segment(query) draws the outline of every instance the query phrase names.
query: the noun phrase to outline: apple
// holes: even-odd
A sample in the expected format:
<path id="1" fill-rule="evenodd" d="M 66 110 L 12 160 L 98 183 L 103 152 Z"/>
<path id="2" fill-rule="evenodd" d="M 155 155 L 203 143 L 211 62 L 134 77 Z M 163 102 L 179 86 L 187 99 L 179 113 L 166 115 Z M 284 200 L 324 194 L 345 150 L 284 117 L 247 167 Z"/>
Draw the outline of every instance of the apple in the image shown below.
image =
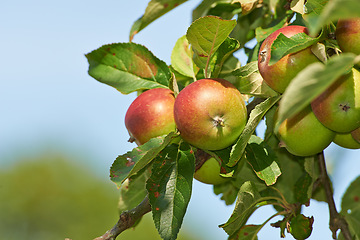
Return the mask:
<path id="1" fill-rule="evenodd" d="M 360 128 L 358 128 L 354 130 L 351 132 L 351 134 L 354 139 L 355 140 L 360 143 Z"/>
<path id="2" fill-rule="evenodd" d="M 125 125 L 129 133 L 130 137 L 129 141 L 131 142 L 135 141 L 137 145 L 142 145 L 152 138 L 159 136 L 164 135 L 176 130 L 173 112 L 175 100 L 174 94 L 170 89 L 162 88 L 154 88 L 146 91 L 142 93 L 132 102 L 127 111 L 125 117 Z"/>
<path id="3" fill-rule="evenodd" d="M 199 149 L 196 153 L 196 169 L 194 174 L 194 178 L 202 183 L 215 185 L 224 183 L 230 180 L 230 178 L 228 177 L 223 177 L 220 175 L 221 169 L 221 163 L 213 157 Z"/>
<path id="4" fill-rule="evenodd" d="M 284 146 L 288 151 L 294 155 L 301 156 L 310 156 L 318 153 L 324 150 L 332 141 L 335 135 L 335 133 L 321 124 L 312 111 L 310 105 L 297 114 L 281 123 L 278 130 L 276 134 L 280 140 L 280 144 Z M 275 115 L 275 123 L 277 118 L 277 115 Z"/>
<path id="5" fill-rule="evenodd" d="M 181 136 L 185 141 L 194 146 L 201 149 L 212 150 L 219 150 L 227 147 L 234 143 L 242 132 L 245 126 L 247 118 L 247 112 L 244 99 L 239 91 L 229 81 L 222 79 L 209 79 L 198 80 L 188 85 L 180 92 L 176 98 L 174 106 L 174 114 L 175 122 Z"/>
<path id="6" fill-rule="evenodd" d="M 293 78 L 302 70 L 307 66 L 312 63 L 319 61 L 317 57 L 313 54 L 310 47 L 304 49 L 292 54 L 287 55 L 282 58 L 277 62 L 275 64 L 269 65 L 269 63 L 271 56 L 271 47 L 274 41 L 280 33 L 284 34 L 288 38 L 296 34 L 301 33 L 307 33 L 307 29 L 305 27 L 296 25 L 290 25 L 277 30 L 272 33 L 265 39 L 261 45 L 259 52 L 258 61 L 258 65 L 259 71 L 265 82 L 274 90 L 282 94 Z"/>
<path id="7" fill-rule="evenodd" d="M 358 142 L 353 138 L 351 133 L 337 133 L 334 138 L 333 142 L 339 146 L 340 146 L 344 148 L 351 149 L 360 149 L 360 142 Z"/>
<path id="8" fill-rule="evenodd" d="M 354 53 L 358 55 L 360 54 L 360 18 L 352 18 L 348 19 L 340 19 L 337 24 L 335 34 L 338 44 L 340 48 L 343 52 L 350 52 Z"/>
<path id="9" fill-rule="evenodd" d="M 345 133 L 350 132 L 360 127 L 360 72 L 353 67 L 350 73 L 341 77 L 337 80 L 326 90 L 311 103 L 312 110 L 318 119 L 323 125 L 336 132 Z"/>

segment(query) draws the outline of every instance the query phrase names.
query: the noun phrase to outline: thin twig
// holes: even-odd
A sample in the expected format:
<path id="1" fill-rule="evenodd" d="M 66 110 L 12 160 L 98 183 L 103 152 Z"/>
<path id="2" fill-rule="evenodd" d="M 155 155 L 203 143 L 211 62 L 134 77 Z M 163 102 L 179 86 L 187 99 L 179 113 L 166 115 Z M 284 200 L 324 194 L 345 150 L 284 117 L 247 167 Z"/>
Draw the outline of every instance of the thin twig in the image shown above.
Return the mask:
<path id="1" fill-rule="evenodd" d="M 349 230 L 348 225 L 346 221 L 337 211 L 333 196 L 333 192 L 330 184 L 330 180 L 326 169 L 325 157 L 323 152 L 322 152 L 318 154 L 318 160 L 321 174 L 320 177 L 324 187 L 328 204 L 329 208 L 330 221 L 329 226 L 330 224 L 330 230 L 332 231 L 332 235 L 333 239 L 336 239 L 336 234 L 339 229 L 341 229 L 341 233 L 342 233 L 345 240 L 352 240 L 351 234 Z"/>
<path id="2" fill-rule="evenodd" d="M 120 216 L 118 221 L 114 226 L 113 228 L 109 230 L 103 235 L 94 239 L 95 240 L 115 240 L 117 236 L 125 230 L 133 226 L 137 220 L 141 218 L 142 216 L 151 211 L 151 208 L 148 197 L 145 197 L 145 198 L 139 205 L 132 209 L 128 211 L 123 212 Z"/>

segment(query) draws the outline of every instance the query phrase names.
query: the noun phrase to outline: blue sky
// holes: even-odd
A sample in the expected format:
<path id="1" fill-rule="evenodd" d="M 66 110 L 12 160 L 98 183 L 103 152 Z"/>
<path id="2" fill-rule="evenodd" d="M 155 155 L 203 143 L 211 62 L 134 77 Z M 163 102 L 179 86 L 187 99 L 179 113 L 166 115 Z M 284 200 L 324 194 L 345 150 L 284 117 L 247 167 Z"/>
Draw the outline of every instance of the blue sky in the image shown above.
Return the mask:
<path id="1" fill-rule="evenodd" d="M 143 0 L 131 1 L 106 0 L 102 1 L 46 1 L 42 0 L 22 1 L 6 1 L 1 4 L 0 25 L 0 113 L 0 167 L 9 164 L 18 156 L 33 155 L 45 151 L 63 151 L 73 154 L 83 153 L 89 158 L 89 167 L 96 168 L 99 174 L 107 181 L 109 169 L 116 156 L 132 149 L 135 145 L 127 142 L 128 134 L 124 125 L 124 118 L 127 108 L 136 95 L 122 95 L 114 89 L 95 80 L 87 74 L 88 63 L 84 55 L 104 44 L 116 42 L 127 42 L 130 29 L 133 23 L 144 11 L 148 1 Z M 171 51 L 177 39 L 184 35 L 191 22 L 191 11 L 201 1 L 197 0 L 188 2 L 162 17 L 135 36 L 134 42 L 143 44 L 158 57 L 169 64 Z M 216 226 L 225 222 L 232 212 L 233 206 L 227 207 L 212 192 L 212 187 L 195 181 L 192 199 L 184 223 L 186 227 L 199 230 L 211 239 L 226 239 L 226 234 Z M 360 173 L 360 169 L 353 167 L 359 160 L 359 151 L 344 151 L 332 144 L 325 154 L 329 160 L 333 179 L 340 182 L 335 185 L 335 199 L 338 203 L 347 185 Z M 327 227 L 328 214 L 326 205 L 315 203 L 304 211 L 309 215 L 320 215 L 324 219 L 315 219 L 315 230 L 310 239 L 330 239 L 331 235 Z M 269 227 L 260 233 L 260 240 L 273 239 L 279 235 L 278 231 Z M 258 223 L 272 212 L 272 209 L 260 210 L 251 221 Z M 345 153 L 340 159 L 334 161 L 340 150 Z"/>

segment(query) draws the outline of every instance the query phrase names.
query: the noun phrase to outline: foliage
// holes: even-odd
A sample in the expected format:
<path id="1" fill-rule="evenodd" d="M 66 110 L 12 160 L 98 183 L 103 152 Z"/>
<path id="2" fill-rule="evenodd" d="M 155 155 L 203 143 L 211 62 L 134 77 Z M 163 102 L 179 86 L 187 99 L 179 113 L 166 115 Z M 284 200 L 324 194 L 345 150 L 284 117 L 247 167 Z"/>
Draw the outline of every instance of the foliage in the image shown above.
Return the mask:
<path id="1" fill-rule="evenodd" d="M 145 47 L 132 42 L 133 38 L 143 29 L 156 19 L 186 1 L 170 0 L 151 0 L 143 16 L 134 23 L 130 32 L 130 42 L 105 45 L 85 55 L 89 62 L 89 74 L 97 80 L 113 87 L 124 94 L 160 87 L 174 89 L 175 94 L 190 83 L 202 78 L 223 78 L 233 83 L 248 101 L 249 119 L 243 132 L 231 147 L 217 151 L 206 152 L 222 162 L 223 176 L 231 176 L 231 181 L 214 187 L 214 193 L 222 195 L 221 199 L 227 204 L 235 203 L 234 211 L 227 222 L 219 226 L 229 235 L 229 239 L 257 239 L 257 234 L 264 224 L 280 214 L 284 219 L 272 225 L 280 228 L 281 236 L 285 235 L 286 226 L 300 214 L 302 205 L 309 205 L 310 198 L 322 201 L 329 200 L 322 189 L 322 185 L 327 183 L 318 164 L 318 156 L 298 157 L 279 147 L 279 139 L 274 134 L 281 122 L 297 114 L 341 76 L 349 72 L 358 59 L 353 53 L 341 53 L 334 37 L 337 19 L 348 17 L 360 17 L 358 0 L 310 0 L 306 1 L 298 0 L 203 0 L 193 12 L 193 21 L 184 35 L 175 43 L 169 66 L 155 56 Z M 165 136 L 159 136 L 125 154 L 118 156 L 111 168 L 111 180 L 121 187 L 127 178 L 130 182 L 128 189 L 149 197 L 154 221 L 162 239 L 176 239 L 190 199 L 195 162 L 195 149 L 181 140 L 176 132 Z M 269 34 L 280 28 L 290 24 L 304 25 L 309 28 L 309 35 L 302 33 L 288 38 L 281 33 L 272 45 L 271 64 L 274 64 L 284 56 L 311 47 L 312 52 L 319 58 L 319 62 L 308 65 L 291 82 L 284 94 L 278 94 L 266 85 L 259 72 L 256 64 L 261 43 Z M 355 191 L 357 183 L 352 183 L 343 199 L 341 213 L 348 222 L 351 234 L 357 239 L 360 237 L 356 224 L 360 221 L 360 217 L 349 196 Z M 265 205 L 273 205 L 278 212 L 260 225 L 247 225 L 247 221 L 252 213 Z M 122 210 L 140 202 L 142 198 L 122 197 Z M 261 119 L 266 119 L 266 131 L 263 139 L 255 134 Z M 244 49 L 248 59 L 247 63 L 240 63 L 235 54 L 239 49 Z M 278 125 L 274 121 L 274 114 L 278 107 Z M 246 43 L 254 42 L 257 44 L 251 49 Z M 179 142 L 174 144 L 174 138 Z"/>
<path id="2" fill-rule="evenodd" d="M 28 157 L 24 156 L 18 159 L 12 159 L 15 163 L 0 169 L 0 239 L 15 240 L 21 239 L 34 240 L 64 239 L 68 237 L 75 239 L 92 239 L 114 223 L 119 216 L 115 209 L 118 204 L 118 193 L 114 185 L 105 181 L 91 168 L 86 164 L 85 159 L 64 154 L 44 153 Z M 124 239 L 160 239 L 150 217 L 145 217 L 139 225 L 139 231 L 124 232 Z M 190 237 L 190 233 L 185 230 L 181 232 L 179 239 L 200 239 L 197 237 Z"/>

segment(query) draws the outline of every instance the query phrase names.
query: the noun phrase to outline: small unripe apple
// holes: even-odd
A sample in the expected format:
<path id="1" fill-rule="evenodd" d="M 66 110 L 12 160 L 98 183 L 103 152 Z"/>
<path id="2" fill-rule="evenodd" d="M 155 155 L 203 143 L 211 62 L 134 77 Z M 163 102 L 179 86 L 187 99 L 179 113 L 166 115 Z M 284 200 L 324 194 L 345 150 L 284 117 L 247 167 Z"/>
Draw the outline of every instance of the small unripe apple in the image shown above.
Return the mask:
<path id="1" fill-rule="evenodd" d="M 294 238 L 298 240 L 302 240 L 306 239 L 311 235 L 313 222 L 314 222 L 314 218 L 313 217 L 309 218 L 310 217 L 306 217 L 302 214 L 299 214 L 291 219 L 289 228 L 290 232 Z"/>
<path id="2" fill-rule="evenodd" d="M 281 123 L 277 134 L 281 141 L 280 143 L 291 153 L 298 156 L 310 156 L 318 153 L 324 150 L 332 141 L 336 133 L 322 125 L 311 110 L 310 105 L 297 114 Z"/>
<path id="3" fill-rule="evenodd" d="M 145 91 L 136 98 L 129 107 L 125 116 L 125 125 L 130 135 L 130 141 L 135 141 L 140 146 L 152 138 L 170 133 L 176 129 L 173 112 L 175 99 L 173 92 L 169 89 L 163 88 L 158 88 Z"/>
<path id="4" fill-rule="evenodd" d="M 336 134 L 334 139 L 333 142 L 338 145 L 344 148 L 351 149 L 360 149 L 360 142 L 357 141 L 353 138 L 351 133 L 340 133 Z"/>
<path id="5" fill-rule="evenodd" d="M 196 155 L 197 164 L 196 165 L 196 169 L 194 174 L 194 178 L 202 183 L 215 185 L 224 183 L 230 180 L 230 178 L 228 177 L 223 177 L 220 175 L 221 171 L 221 166 L 220 162 L 213 157 L 212 157 L 208 154 L 200 150 L 197 150 Z"/>
<path id="6" fill-rule="evenodd" d="M 258 65 L 259 71 L 265 82 L 274 90 L 282 94 L 293 78 L 302 70 L 307 66 L 312 63 L 319 61 L 317 57 L 313 54 L 310 47 L 307 48 L 292 54 L 287 55 L 282 58 L 277 62 L 275 64 L 269 65 L 269 63 L 271 56 L 271 46 L 280 33 L 284 34 L 285 36 L 289 38 L 296 34 L 301 33 L 308 33 L 306 28 L 302 26 L 294 25 L 290 25 L 277 30 L 269 35 L 263 42 L 260 48 L 259 52 L 258 61 Z"/>
<path id="7" fill-rule="evenodd" d="M 340 48 L 343 52 L 350 52 L 354 53 L 358 55 L 360 54 L 360 18 L 353 18 L 349 19 L 340 19 L 337 24 L 336 29 L 335 35 Z"/>
<path id="8" fill-rule="evenodd" d="M 352 67 L 352 71 L 348 74 L 341 77 L 337 80 L 310 104 L 315 115 L 322 124 L 333 131 L 341 133 L 348 133 L 360 127 L 360 72 Z"/>
<path id="9" fill-rule="evenodd" d="M 223 79 L 201 79 L 190 84 L 180 91 L 175 101 L 174 110 L 175 121 L 181 137 L 187 142 L 196 147 L 201 149 L 212 150 L 219 150 L 228 147 L 236 141 L 243 130 L 245 126 L 247 118 L 247 112 L 244 100 L 240 92 L 229 82 Z"/>
<path id="10" fill-rule="evenodd" d="M 351 134 L 355 141 L 356 140 L 359 144 L 360 142 L 360 128 L 358 128 L 354 130 L 351 132 Z"/>

